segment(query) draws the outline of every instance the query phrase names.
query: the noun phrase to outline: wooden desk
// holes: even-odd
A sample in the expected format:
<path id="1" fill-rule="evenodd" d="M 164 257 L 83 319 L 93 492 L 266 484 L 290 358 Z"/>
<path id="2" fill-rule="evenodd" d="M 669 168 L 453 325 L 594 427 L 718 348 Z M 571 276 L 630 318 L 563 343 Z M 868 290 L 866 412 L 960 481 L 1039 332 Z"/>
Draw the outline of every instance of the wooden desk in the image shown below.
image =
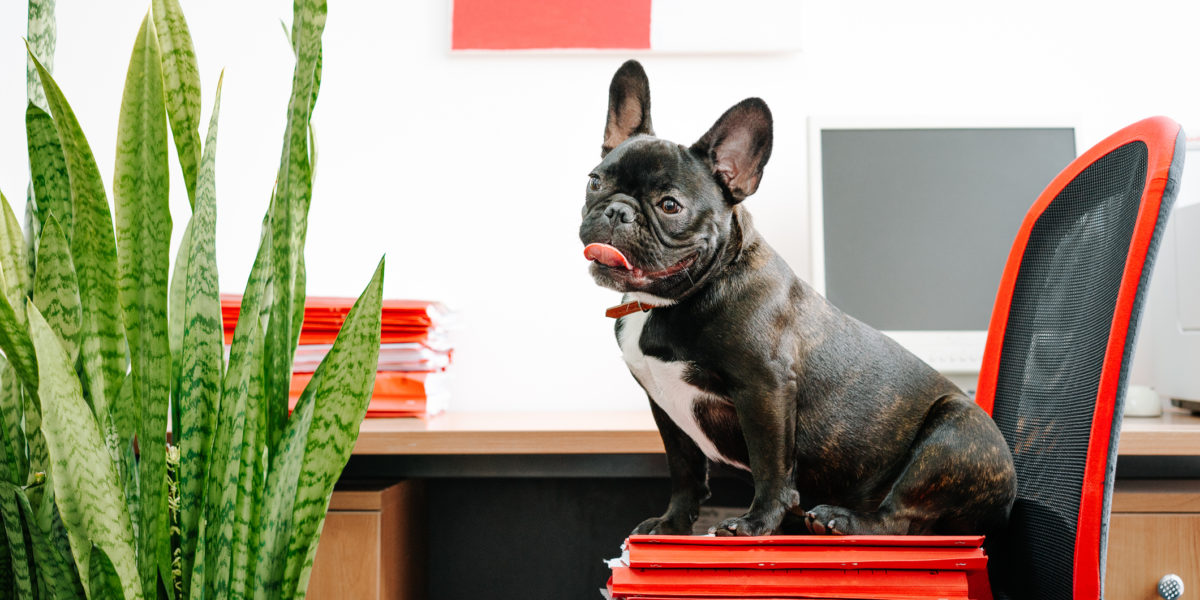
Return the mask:
<path id="1" fill-rule="evenodd" d="M 591 507 L 608 487 L 570 479 L 546 483 L 543 478 L 485 478 L 471 482 L 484 502 L 472 499 L 460 500 L 462 485 L 441 477 L 407 479 L 407 484 L 423 494 L 427 487 L 435 500 L 429 509 L 443 536 L 470 536 L 477 547 L 506 547 L 517 536 L 526 536 L 553 549 L 550 554 L 534 555 L 533 563 L 572 573 L 576 583 L 602 577 L 587 570 L 601 564 L 595 558 L 611 554 L 629 525 L 661 508 L 658 504 L 639 509 L 640 497 L 667 491 L 665 483 L 624 478 L 619 496 L 611 493 L 599 502 L 622 512 L 618 524 L 600 525 Z M 363 423 L 354 453 L 362 460 L 433 461 L 487 460 L 487 454 L 536 463 L 541 456 L 572 455 L 579 460 L 630 458 L 663 453 L 663 447 L 649 410 L 617 412 L 450 412 L 428 419 L 369 419 Z M 1200 584 L 1194 549 L 1200 541 L 1200 479 L 1172 481 L 1118 481 L 1112 512 L 1107 587 L 1112 598 L 1152 599 L 1154 583 L 1166 572 L 1179 573 L 1190 588 Z M 1128 418 L 1123 423 L 1119 453 L 1126 456 L 1200 456 L 1200 419 L 1175 410 L 1157 418 Z M 415 557 L 429 552 L 429 562 L 416 558 L 390 568 L 427 569 L 435 585 L 453 586 L 465 569 L 477 566 L 477 561 L 504 561 L 489 554 L 458 548 L 446 549 L 423 538 L 406 542 Z M 353 527 L 377 515 L 335 511 L 346 503 L 336 491 L 325 535 L 349 542 L 327 562 L 339 565 L 376 565 L 381 552 L 368 543 L 370 536 Z M 319 574 L 314 566 L 312 590 L 320 589 L 324 576 L 340 591 L 346 576 Z M 559 519 L 555 527 L 537 529 L 546 509 Z M 552 536 L 560 529 L 570 532 L 560 539 Z M 421 593 L 393 597 L 423 598 Z M 549 489 L 553 500 L 541 500 Z M 394 598 L 380 595 L 363 595 L 370 598 Z M 514 573 L 525 567 L 513 564 Z M 543 593 L 539 597 L 564 597 Z"/>
<path id="2" fill-rule="evenodd" d="M 634 454 L 663 453 L 663 446 L 650 412 L 645 411 L 573 412 L 449 412 L 426 419 L 368 419 L 362 425 L 354 453 L 362 455 L 595 454 Z M 1127 456 L 1200 456 L 1200 418 L 1183 411 L 1168 411 L 1158 418 L 1125 418 L 1118 453 Z"/>

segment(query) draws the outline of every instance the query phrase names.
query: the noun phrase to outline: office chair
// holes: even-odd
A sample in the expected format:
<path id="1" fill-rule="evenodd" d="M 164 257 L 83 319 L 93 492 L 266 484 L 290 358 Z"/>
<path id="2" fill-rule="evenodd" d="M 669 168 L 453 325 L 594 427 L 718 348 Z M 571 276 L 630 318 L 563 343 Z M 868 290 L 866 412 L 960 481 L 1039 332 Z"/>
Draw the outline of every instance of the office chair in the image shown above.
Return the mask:
<path id="1" fill-rule="evenodd" d="M 1178 123 L 1160 117 L 1140 121 L 1108 137 L 1073 162 L 1050 183 L 1027 213 L 1009 256 L 995 302 L 977 392 L 977 402 L 996 420 L 1012 452 L 1017 471 L 1018 493 L 1007 530 L 988 539 L 991 584 L 996 599 L 1097 599 L 1102 595 L 1108 525 L 1124 396 L 1137 327 L 1156 252 L 1181 177 L 1186 139 Z"/>
<path id="2" fill-rule="evenodd" d="M 995 419 L 1012 452 L 1017 471 L 1018 493 L 1006 531 L 990 532 L 986 543 L 991 596 L 998 600 L 1093 600 L 1101 598 L 1109 514 L 1124 393 L 1141 310 L 1155 255 L 1182 173 L 1186 139 L 1178 124 L 1160 116 L 1135 123 L 1105 139 L 1067 166 L 1045 189 L 1028 212 L 1010 253 L 994 304 L 976 400 Z M 892 569 L 854 560 L 841 563 L 833 582 L 885 583 Z M 716 575 L 755 575 L 751 569 L 782 562 L 778 553 L 747 555 L 709 564 Z M 695 554 L 669 562 L 658 556 L 635 575 L 649 581 L 672 583 L 672 568 L 697 567 Z M 793 549 L 786 565 L 828 576 L 821 554 Z M 738 597 L 859 597 L 833 594 L 793 595 L 777 590 L 750 591 L 756 584 L 748 582 Z M 987 583 L 963 591 L 960 578 L 956 597 L 989 599 Z M 931 562 L 905 568 L 936 576 L 943 567 Z M 883 543 L 867 535 L 839 542 L 870 546 Z M 671 537 L 644 536 L 633 543 L 674 543 Z M 886 546 L 919 546 L 906 536 L 896 536 Z M 649 597 L 632 592 L 638 585 L 629 585 L 619 598 Z M 655 597 L 692 597 L 661 593 Z M 732 597 L 709 592 L 705 597 Z"/>

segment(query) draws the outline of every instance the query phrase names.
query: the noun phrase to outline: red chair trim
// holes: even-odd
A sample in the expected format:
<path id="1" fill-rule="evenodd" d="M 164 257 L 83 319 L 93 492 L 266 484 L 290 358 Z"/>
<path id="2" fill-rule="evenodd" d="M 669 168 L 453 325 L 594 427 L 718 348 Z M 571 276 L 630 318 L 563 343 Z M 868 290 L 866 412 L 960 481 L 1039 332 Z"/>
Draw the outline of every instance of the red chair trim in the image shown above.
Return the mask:
<path id="1" fill-rule="evenodd" d="M 1003 341 L 1014 290 L 1021 263 L 1034 225 L 1053 200 L 1080 173 L 1108 153 L 1131 142 L 1144 141 L 1148 148 L 1146 183 L 1119 290 L 1098 388 L 1081 494 L 1075 549 L 1074 594 L 1075 598 L 1099 598 L 1102 584 L 1099 577 L 1101 523 L 1115 402 L 1125 355 L 1130 319 L 1141 281 L 1146 258 L 1158 224 L 1162 194 L 1168 182 L 1180 126 L 1166 117 L 1154 117 L 1136 123 L 1103 140 L 1070 164 L 1048 185 L 1028 212 L 1015 240 L 1001 280 L 990 324 L 976 397 L 978 404 L 991 415 L 993 409 Z"/>

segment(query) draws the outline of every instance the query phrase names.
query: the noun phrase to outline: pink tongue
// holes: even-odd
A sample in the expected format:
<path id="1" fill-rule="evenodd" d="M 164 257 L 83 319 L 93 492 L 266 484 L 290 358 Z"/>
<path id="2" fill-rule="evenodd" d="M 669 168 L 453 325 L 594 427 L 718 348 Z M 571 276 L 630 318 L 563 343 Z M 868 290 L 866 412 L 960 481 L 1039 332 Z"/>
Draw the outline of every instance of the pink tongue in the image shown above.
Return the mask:
<path id="1" fill-rule="evenodd" d="M 593 260 L 610 267 L 622 267 L 628 270 L 632 270 L 632 266 L 626 257 L 617 249 L 611 245 L 598 243 L 594 243 L 586 246 L 584 250 L 584 256 L 589 260 Z"/>

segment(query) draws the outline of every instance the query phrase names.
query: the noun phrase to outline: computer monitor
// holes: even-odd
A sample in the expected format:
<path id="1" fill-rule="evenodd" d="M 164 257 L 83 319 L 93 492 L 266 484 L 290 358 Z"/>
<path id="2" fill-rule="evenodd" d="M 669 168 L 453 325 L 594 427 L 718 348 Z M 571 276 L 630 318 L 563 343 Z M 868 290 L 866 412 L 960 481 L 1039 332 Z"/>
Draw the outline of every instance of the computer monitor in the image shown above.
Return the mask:
<path id="1" fill-rule="evenodd" d="M 955 382 L 973 389 L 980 366 L 995 295 L 1013 241 L 1026 212 L 1047 184 L 1077 156 L 1074 127 L 1060 124 L 962 123 L 931 123 L 897 120 L 812 118 L 809 125 L 812 285 L 843 311 L 888 334 L 943 373 L 959 375 Z"/>
<path id="2" fill-rule="evenodd" d="M 1151 367 L 1151 384 L 1159 394 L 1177 405 L 1200 412 L 1200 294 L 1200 165 L 1200 139 L 1189 139 L 1187 145 L 1186 164 L 1173 213 L 1168 220 L 1156 261 L 1154 274 L 1146 301 L 1146 314 L 1142 324 L 1138 352 L 1149 351 L 1146 359 Z"/>

